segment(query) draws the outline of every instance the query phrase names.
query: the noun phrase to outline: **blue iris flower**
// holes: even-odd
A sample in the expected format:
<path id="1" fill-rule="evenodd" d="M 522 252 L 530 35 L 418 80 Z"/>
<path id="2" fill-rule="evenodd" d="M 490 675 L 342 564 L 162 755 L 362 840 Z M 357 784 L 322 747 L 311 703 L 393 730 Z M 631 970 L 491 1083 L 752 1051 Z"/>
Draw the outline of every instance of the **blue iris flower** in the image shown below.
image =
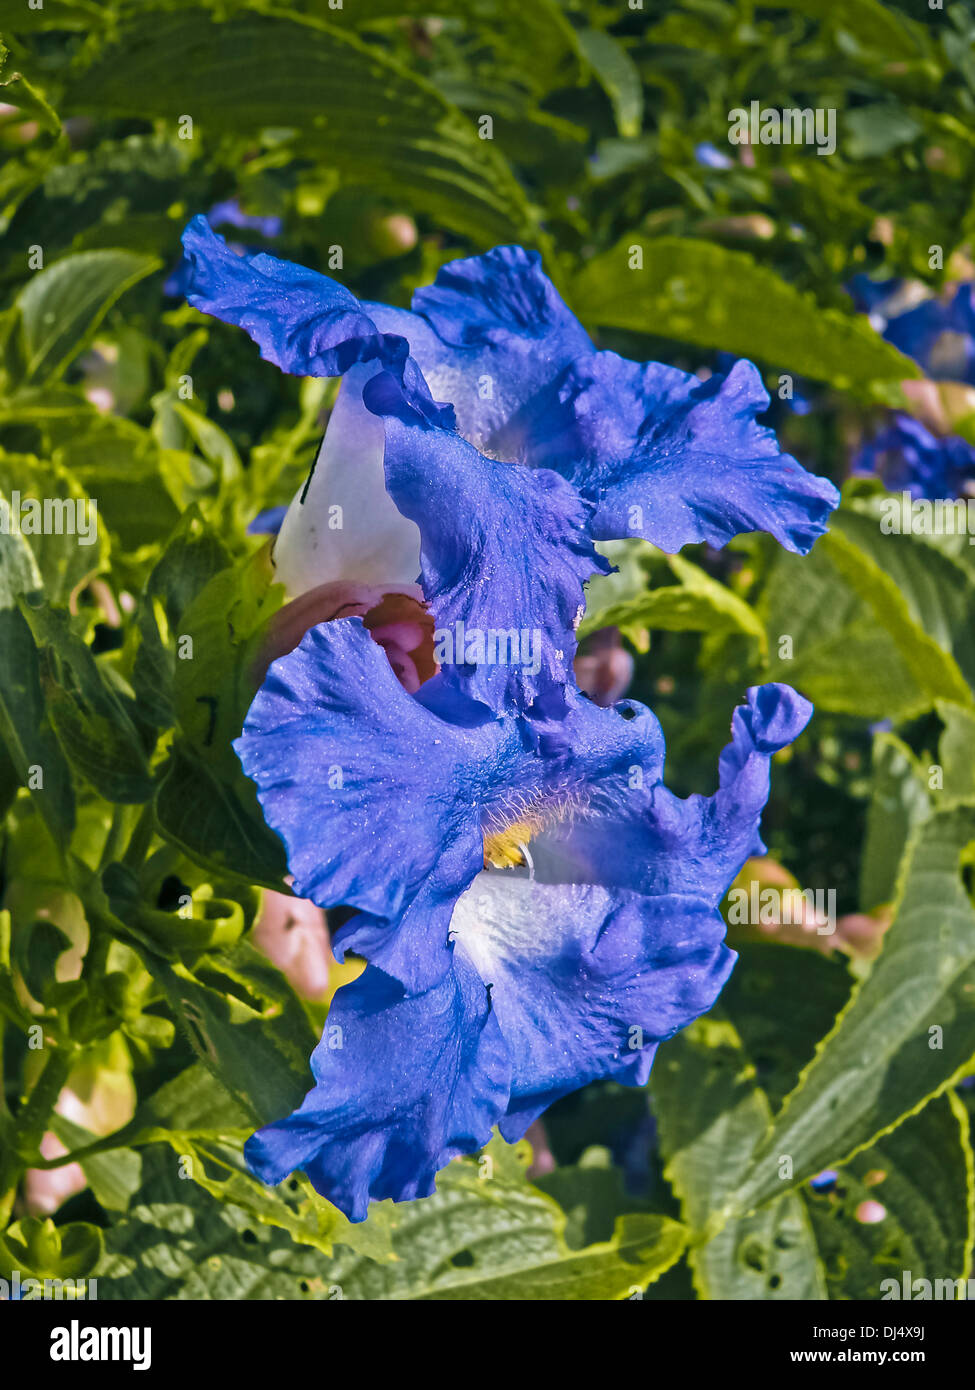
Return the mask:
<path id="1" fill-rule="evenodd" d="M 975 283 L 960 285 L 947 303 L 937 298 L 927 299 L 906 312 L 888 321 L 884 336 L 904 353 L 915 359 L 932 379 L 962 381 L 975 386 Z"/>
<path id="2" fill-rule="evenodd" d="M 916 498 L 954 498 L 965 494 L 975 482 L 975 448 L 960 436 L 936 436 L 915 418 L 895 411 L 889 423 L 859 450 L 850 465 L 853 475 L 879 477 L 889 491 L 906 491 Z"/>
<path id="3" fill-rule="evenodd" d="M 671 553 L 696 540 L 720 546 L 742 531 L 768 530 L 788 549 L 805 553 L 822 532 L 839 496 L 834 487 L 780 452 L 772 431 L 756 422 L 769 403 L 757 369 L 745 360 L 706 381 L 661 364 L 632 362 L 596 348 L 543 272 L 538 255 L 510 246 L 443 266 L 432 286 L 416 291 L 411 311 L 358 301 L 347 289 L 323 275 L 263 253 L 235 254 L 200 216 L 183 233 L 186 296 L 195 307 L 247 330 L 266 359 L 299 376 L 346 376 L 339 402 L 363 460 L 373 446 L 368 417 L 380 430 L 379 448 L 387 496 L 418 531 L 418 568 L 425 597 L 440 629 L 539 631 L 538 670 L 457 659 L 449 675 L 497 714 L 516 704 L 521 710 L 570 681 L 576 625 L 583 607 L 583 583 L 608 567 L 593 542 L 639 535 Z M 314 474 L 282 526 L 280 548 L 302 527 L 318 553 L 326 495 L 316 503 Z"/>
<path id="4" fill-rule="evenodd" d="M 298 1168 L 354 1221 L 365 1217 L 369 1200 L 429 1195 L 437 1171 L 454 1156 L 481 1148 L 495 1124 L 513 1142 L 556 1099 L 597 1078 L 644 1085 L 658 1044 L 712 1006 L 734 963 L 718 905 L 745 858 L 763 851 L 758 824 L 768 794 L 770 758 L 802 730 L 812 707 L 785 685 L 759 686 L 734 714 L 732 741 L 720 758 L 718 792 L 680 800 L 663 786 L 663 738 L 653 713 L 633 701 L 602 709 L 570 689 L 557 716 L 541 708 L 497 718 L 436 677 L 413 696 L 404 691 L 358 618 L 322 623 L 273 665 L 234 747 L 256 785 L 267 821 L 283 838 L 298 893 L 361 910 L 335 937 L 337 954 L 353 948 L 370 962 L 361 976 L 336 994 L 325 1035 L 311 1060 L 315 1085 L 295 1113 L 257 1133 L 246 1145 L 247 1162 L 264 1181 L 276 1183 Z"/>
<path id="5" fill-rule="evenodd" d="M 200 217 L 184 233 L 187 297 L 196 307 L 247 330 L 267 360 L 294 374 L 345 377 L 317 462 L 283 520 L 274 551 L 279 576 L 293 594 L 339 580 L 408 582 L 417 576 L 440 629 L 532 631 L 541 639 L 530 667 L 465 655 L 409 694 L 358 617 L 313 626 L 297 648 L 273 662 L 234 747 L 287 854 L 296 894 L 356 910 L 333 943 L 366 958 L 364 974 L 338 992 L 312 1063 L 315 1085 L 296 1112 L 256 1133 L 245 1149 L 252 1170 L 272 1184 L 298 1169 L 355 1221 L 374 1199 L 426 1196 L 445 1162 L 481 1147 L 496 1124 L 513 1141 L 556 1099 L 599 1077 L 643 1085 L 659 1043 L 712 1006 L 733 964 L 718 904 L 746 858 L 763 850 L 759 829 L 772 756 L 800 733 L 812 708 L 785 685 L 759 686 L 735 712 L 714 795 L 678 799 L 663 786 L 664 744 L 657 719 L 634 701 L 603 709 L 581 696 L 571 675 L 586 579 L 606 568 L 594 542 L 639 535 L 670 551 L 697 540 L 721 546 L 737 533 L 765 528 L 795 552 L 809 549 L 839 498 L 831 483 L 806 473 L 756 420 L 769 403 L 756 369 L 744 361 L 705 382 L 671 368 L 598 351 L 542 272 L 539 257 L 512 246 L 447 265 L 407 310 L 360 302 L 334 280 L 262 253 L 235 255 Z M 325 520 L 340 495 L 347 517 L 333 538 Z"/>
<path id="6" fill-rule="evenodd" d="M 917 301 L 916 286 L 897 280 L 875 281 L 861 273 L 851 282 L 850 291 L 857 306 L 867 312 L 885 338 L 920 365 L 928 377 L 935 380 L 951 380 L 975 385 L 975 282 L 962 283 L 947 299 L 930 295 Z"/>

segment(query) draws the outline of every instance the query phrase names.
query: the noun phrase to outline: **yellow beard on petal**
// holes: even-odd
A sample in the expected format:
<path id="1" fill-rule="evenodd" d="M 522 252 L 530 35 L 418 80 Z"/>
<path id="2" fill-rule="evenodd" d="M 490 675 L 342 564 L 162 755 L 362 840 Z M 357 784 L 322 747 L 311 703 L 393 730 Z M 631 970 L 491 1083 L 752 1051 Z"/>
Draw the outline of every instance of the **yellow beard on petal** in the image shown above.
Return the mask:
<path id="1" fill-rule="evenodd" d="M 524 848 L 532 837 L 541 827 L 539 823 L 523 820 L 512 823 L 501 830 L 484 837 L 483 859 L 485 867 L 507 868 L 523 866 L 526 862 Z"/>
<path id="2" fill-rule="evenodd" d="M 585 811 L 587 798 L 579 789 L 557 791 L 535 799 L 519 798 L 491 816 L 484 828 L 483 843 L 483 860 L 485 868 L 491 867 L 503 869 L 526 866 L 532 869 L 532 859 L 527 847 L 532 839 Z"/>

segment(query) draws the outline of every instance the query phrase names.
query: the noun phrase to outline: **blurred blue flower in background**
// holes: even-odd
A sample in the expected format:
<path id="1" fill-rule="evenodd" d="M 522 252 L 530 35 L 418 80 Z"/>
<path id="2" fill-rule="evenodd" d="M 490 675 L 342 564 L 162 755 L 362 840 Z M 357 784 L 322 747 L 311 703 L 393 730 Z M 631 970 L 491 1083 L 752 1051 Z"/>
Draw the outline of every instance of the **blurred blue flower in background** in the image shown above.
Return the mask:
<path id="1" fill-rule="evenodd" d="M 850 465 L 853 476 L 878 476 L 889 491 L 906 491 L 916 498 L 955 498 L 965 493 L 975 482 L 975 448 L 959 436 L 936 436 L 919 421 L 903 413 L 894 412 L 888 424 L 858 450 Z"/>
<path id="2" fill-rule="evenodd" d="M 876 281 L 861 273 L 851 283 L 849 289 L 857 307 L 868 314 L 875 326 L 889 342 L 917 362 L 930 379 L 964 382 L 975 386 L 975 283 L 962 283 L 946 296 L 931 296 L 919 282 L 895 280 Z"/>
<path id="3" fill-rule="evenodd" d="M 704 167 L 715 169 L 727 169 L 733 167 L 735 162 L 730 155 L 721 151 L 713 144 L 709 142 L 699 142 L 694 148 L 694 155 L 697 162 Z"/>

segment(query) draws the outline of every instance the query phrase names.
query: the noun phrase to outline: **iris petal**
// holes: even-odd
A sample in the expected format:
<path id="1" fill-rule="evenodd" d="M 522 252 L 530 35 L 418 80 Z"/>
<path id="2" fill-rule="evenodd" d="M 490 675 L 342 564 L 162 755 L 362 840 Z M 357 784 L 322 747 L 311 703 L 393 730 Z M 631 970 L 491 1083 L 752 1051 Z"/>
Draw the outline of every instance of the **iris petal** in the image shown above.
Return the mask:
<path id="1" fill-rule="evenodd" d="M 276 578 L 285 585 L 290 595 L 298 595 L 327 582 L 352 581 L 379 585 L 415 583 L 420 570 L 420 536 L 416 524 L 401 513 L 386 490 L 384 466 L 384 435 L 382 421 L 364 407 L 361 390 L 376 369 L 376 363 L 354 365 L 343 380 L 315 465 L 288 509 L 274 547 Z"/>
<path id="2" fill-rule="evenodd" d="M 786 685 L 771 683 L 748 690 L 746 704 L 735 709 L 732 722 L 732 740 L 719 757 L 719 788 L 712 796 L 677 797 L 656 779 L 637 779 L 616 805 L 604 798 L 593 808 L 599 812 L 574 823 L 565 834 L 552 833 L 539 839 L 532 851 L 538 881 L 596 883 L 650 895 L 685 893 L 717 905 L 747 857 L 765 852 L 760 833 L 761 816 L 768 797 L 771 757 L 798 736 L 813 713 L 811 704 Z"/>
<path id="3" fill-rule="evenodd" d="M 509 452 L 510 440 L 501 446 L 508 422 L 529 404 L 574 357 L 594 351 L 591 341 L 543 271 L 540 256 L 516 246 L 500 246 L 480 256 L 453 261 L 441 268 L 433 285 L 417 290 L 413 297 L 411 312 L 370 303 L 367 310 L 386 331 L 406 338 L 435 398 L 453 404 L 460 434 L 478 448 L 496 457 Z"/>
<path id="4" fill-rule="evenodd" d="M 528 708 L 542 691 L 571 682 L 576 624 L 584 606 L 583 584 L 593 573 L 609 571 L 608 562 L 597 554 L 587 529 L 590 509 L 570 484 L 550 469 L 533 470 L 488 458 L 452 431 L 439 428 L 412 409 L 393 377 L 383 372 L 365 385 L 365 404 L 384 418 L 386 486 L 401 513 L 419 526 L 422 587 L 442 638 L 438 659 L 445 672 L 462 681 L 467 694 L 497 711 Z"/>
<path id="5" fill-rule="evenodd" d="M 648 778 L 659 777 L 664 756 L 659 724 L 646 709 L 627 721 L 617 710 L 599 708 L 570 690 L 557 716 L 473 720 L 470 704 L 460 706 L 465 722 L 452 723 L 403 690 L 382 650 L 354 617 L 315 626 L 293 651 L 273 662 L 234 745 L 246 773 L 255 781 L 266 820 L 284 841 L 296 893 L 326 908 L 342 904 L 359 908 L 367 917 L 353 919 L 338 942 L 368 952 L 370 960 L 414 988 L 426 987 L 448 969 L 449 908 L 482 868 L 484 832 L 527 817 L 538 828 L 574 811 L 595 785 L 617 798 L 632 765 L 646 766 Z M 458 708 L 438 677 L 440 711 Z"/>
<path id="6" fill-rule="evenodd" d="M 323 1038 L 312 1058 L 315 1085 L 295 1113 L 261 1130 L 248 1141 L 244 1153 L 253 1171 L 265 1182 L 276 1185 L 294 1170 L 304 1169 L 318 1191 L 358 1222 L 366 1217 L 369 1200 L 407 1200 L 433 1193 L 435 1174 L 453 1157 L 483 1147 L 509 1096 L 510 1063 L 483 982 L 465 961 L 458 959 L 452 972 L 430 990 L 414 995 L 373 966 L 337 993 Z"/>
<path id="7" fill-rule="evenodd" d="M 573 361 L 526 425 L 525 457 L 532 463 L 557 469 L 597 505 L 591 531 L 601 541 L 639 535 L 673 554 L 687 544 L 704 541 L 720 547 L 738 533 L 765 530 L 787 549 L 805 553 L 823 531 L 840 495 L 829 481 L 806 472 L 793 457 L 780 452 L 774 433 L 755 419 L 770 403 L 757 369 L 745 360 L 736 363 L 726 377 L 714 376 L 705 381 L 658 363 L 639 364 L 605 351 Z"/>
<path id="8" fill-rule="evenodd" d="M 244 329 L 260 348 L 262 358 L 295 375 L 326 377 L 342 375 L 358 362 L 378 361 L 394 372 L 404 385 L 416 407 L 447 423 L 454 417 L 449 407 L 436 407 L 403 337 L 382 332 L 352 293 L 337 282 L 317 272 L 262 252 L 235 253 L 201 215 L 192 219 L 183 232 L 184 261 L 181 269 L 189 303 L 203 312 Z"/>
<path id="9" fill-rule="evenodd" d="M 725 927 L 720 913 L 703 900 L 675 894 L 654 899 L 588 884 L 545 884 L 507 873 L 484 872 L 458 902 L 452 924 L 458 958 L 465 954 L 491 989 L 491 1002 L 512 1061 L 511 1099 L 500 1129 L 508 1140 L 518 1139 L 536 1117 L 558 1098 L 594 1080 L 609 1077 L 636 1085 L 646 1082 L 657 1045 L 712 1006 L 736 959 L 723 942 Z"/>
<path id="10" fill-rule="evenodd" d="M 444 858 L 444 845 L 457 844 L 462 887 L 481 867 L 481 836 L 476 810 L 462 804 L 457 778 L 473 760 L 495 768 L 502 737 L 497 724 L 459 732 L 416 703 L 400 686 L 383 651 L 369 636 L 359 618 L 341 619 L 312 628 L 294 651 L 275 661 L 247 716 L 243 732 L 234 745 L 246 773 L 254 779 L 267 821 L 284 840 L 296 893 L 326 907 L 344 902 L 381 915 L 397 912 Z M 376 873 L 378 863 L 389 866 L 385 874 Z"/>

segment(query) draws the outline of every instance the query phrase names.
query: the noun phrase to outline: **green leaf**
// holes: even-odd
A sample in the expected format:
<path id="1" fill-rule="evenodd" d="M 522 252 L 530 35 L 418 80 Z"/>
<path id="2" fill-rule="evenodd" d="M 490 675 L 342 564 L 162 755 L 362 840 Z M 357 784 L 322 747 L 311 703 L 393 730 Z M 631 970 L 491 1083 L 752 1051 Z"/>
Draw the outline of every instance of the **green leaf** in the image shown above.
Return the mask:
<path id="1" fill-rule="evenodd" d="M 36 9 L 30 8 L 19 0 L 0 0 L 0 28 L 13 33 L 38 29 L 89 29 L 103 22 L 105 17 L 105 7 L 92 0 L 48 0 L 48 4 Z"/>
<path id="2" fill-rule="evenodd" d="M 894 921 L 884 937 L 882 950 L 868 977 L 858 987 L 787 1101 L 727 1205 L 728 1212 L 748 1212 L 828 1165 L 846 1161 L 965 1073 L 975 1052 L 975 914 L 961 875 L 962 856 L 975 837 L 975 806 L 961 805 L 935 813 L 915 830 L 904 860 Z M 778 1166 L 783 1155 L 791 1159 L 791 1177 L 783 1180 Z"/>
<path id="3" fill-rule="evenodd" d="M 327 1254 L 332 1253 L 334 1235 L 342 1228 L 342 1214 L 318 1194 L 305 1179 L 291 1179 L 275 1188 L 268 1187 L 250 1173 L 244 1161 L 242 1143 L 190 1141 L 184 1133 L 173 1137 L 169 1145 L 179 1157 L 180 1171 L 218 1201 L 232 1204 L 260 1224 L 286 1231 L 297 1244 L 313 1246 Z"/>
<path id="4" fill-rule="evenodd" d="M 638 633 L 640 629 L 713 633 L 740 632 L 754 638 L 762 654 L 766 649 L 765 629 L 753 610 L 731 590 L 709 576 L 703 570 L 678 556 L 668 556 L 665 560 L 680 582 L 674 585 L 662 585 L 600 608 L 590 617 L 588 612 L 579 629 L 580 640 L 596 629 L 606 626 L 616 626 L 628 634 Z"/>
<path id="5" fill-rule="evenodd" d="M 803 16 L 821 19 L 833 33 L 838 31 L 853 37 L 864 50 L 891 59 L 916 59 L 923 54 L 926 44 L 926 35 L 921 25 L 877 0 L 845 0 L 841 6 L 834 0 L 776 0 L 777 7 L 800 11 Z"/>
<path id="6" fill-rule="evenodd" d="M 293 1245 L 285 1234 L 229 1201 L 220 1202 L 188 1180 L 180 1180 L 177 1161 L 155 1152 L 145 1158 L 147 1179 L 128 1215 L 107 1231 L 107 1254 L 98 1270 L 108 1298 L 297 1298 L 346 1300 L 595 1300 L 633 1298 L 679 1258 L 686 1236 L 680 1224 L 659 1216 L 628 1216 L 620 1220 L 612 1239 L 574 1252 L 563 1239 L 566 1217 L 554 1201 L 526 1182 L 522 1162 L 515 1167 L 500 1143 L 494 1140 L 481 1160 L 455 1160 L 439 1177 L 436 1195 L 410 1203 L 373 1205 L 368 1220 L 355 1229 L 340 1220 L 333 1235 L 337 1246 L 331 1259 L 316 1249 Z M 377 1255 L 391 1234 L 392 1245 L 381 1263 L 344 1242 L 365 1243 L 371 1226 L 382 1229 Z"/>
<path id="7" fill-rule="evenodd" d="M 856 506 L 841 508 L 832 518 L 831 531 L 840 533 L 866 558 L 859 568 L 863 569 L 868 559 L 885 573 L 903 600 L 912 621 L 946 653 L 950 655 L 969 685 L 975 684 L 975 575 L 960 559 L 942 552 L 920 537 L 884 534 L 873 513 Z M 971 703 L 970 696 L 961 703 Z"/>
<path id="8" fill-rule="evenodd" d="M 534 235 L 526 197 L 490 141 L 479 140 L 475 127 L 429 83 L 337 26 L 306 18 L 239 13 L 219 23 L 199 7 L 137 16 L 124 22 L 63 97 L 61 110 L 159 118 L 174 123 L 184 112 L 196 122 L 195 138 L 206 140 L 211 133 L 256 132 L 265 127 L 297 132 L 299 157 L 326 156 L 350 181 L 405 196 L 445 226 L 472 236 L 480 245 Z"/>
<path id="9" fill-rule="evenodd" d="M 35 383 L 46 381 L 61 372 L 88 343 L 110 307 L 131 287 L 160 267 L 158 259 L 120 250 L 96 250 L 65 256 L 48 268 L 38 271 L 19 293 L 15 301 L 21 312 L 25 346 L 26 381 Z"/>
<path id="10" fill-rule="evenodd" d="M 66 757 L 82 776 L 108 800 L 131 804 L 147 800 L 154 791 L 145 751 L 123 697 L 110 687 L 90 650 L 66 613 L 46 606 L 23 605 L 22 610 L 37 642 L 40 680 L 49 718 Z"/>
<path id="11" fill-rule="evenodd" d="M 283 1117 L 299 1104 L 312 1083 L 309 1060 L 318 1039 L 302 1007 L 284 977 L 248 941 L 240 941 L 231 951 L 202 958 L 192 973 L 182 965 L 171 966 L 155 957 L 145 963 L 163 988 L 176 1017 L 201 1060 L 241 1108 L 261 1124 Z"/>
<path id="12" fill-rule="evenodd" d="M 519 0 L 369 0 L 368 6 L 349 8 L 347 13 L 349 21 L 367 27 L 408 16 L 423 18 L 442 15 L 455 21 L 460 18 L 468 29 L 477 31 L 478 41 L 492 50 L 503 63 L 506 74 L 538 90 L 547 91 L 558 85 L 570 85 L 577 79 L 579 67 L 578 36 L 556 0 L 536 0 L 528 7 Z M 531 62 L 523 61 L 530 54 Z"/>
<path id="13" fill-rule="evenodd" d="M 892 734 L 882 733 L 875 736 L 873 747 L 873 771 L 865 837 L 860 864 L 859 896 L 861 908 L 868 912 L 890 902 L 894 896 L 898 871 L 904 849 L 912 830 L 931 813 L 931 799 L 917 763 L 910 749 Z"/>
<path id="14" fill-rule="evenodd" d="M 639 71 L 620 40 L 600 30 L 590 28 L 578 31 L 577 40 L 583 55 L 606 92 L 612 105 L 619 133 L 624 138 L 636 137 L 641 133 L 643 114 L 643 91 Z"/>
<path id="15" fill-rule="evenodd" d="M 137 620 L 138 642 L 132 666 L 132 685 L 139 703 L 139 715 L 161 729 L 176 723 L 175 702 L 175 671 L 183 615 L 194 600 L 214 577 L 231 564 L 231 556 L 215 531 L 208 526 L 195 504 L 184 512 L 162 555 L 150 574 Z"/>
<path id="16" fill-rule="evenodd" d="M 106 1253 L 97 1269 L 100 1299 L 231 1299 L 235 1301 L 269 1299 L 322 1299 L 341 1296 L 330 1291 L 326 1280 L 327 1262 L 320 1249 L 295 1244 L 282 1228 L 261 1221 L 231 1202 L 217 1200 L 192 1179 L 170 1147 L 159 1145 L 143 1155 L 143 1182 L 124 1217 L 115 1221 L 105 1234 Z"/>
<path id="17" fill-rule="evenodd" d="M 849 996 L 854 981 L 842 958 L 827 957 L 797 947 L 769 942 L 734 942 L 740 958 L 721 996 L 722 1006 L 732 1022 L 755 1069 L 756 1078 L 774 1113 L 795 1085 L 803 1066 L 810 1061 L 820 1038 L 829 1031 Z"/>
<path id="18" fill-rule="evenodd" d="M 949 1094 L 936 1099 L 839 1169 L 835 1186 L 827 1191 L 805 1190 L 804 1197 L 824 1265 L 830 1298 L 877 1300 L 892 1293 L 890 1279 L 904 1298 L 904 1275 L 910 1292 L 914 1279 L 966 1281 L 971 1271 L 973 1220 L 972 1160 L 967 1112 L 956 1096 Z M 857 1214 L 865 1200 L 881 1204 L 885 1214 L 880 1222 L 862 1220 Z"/>
<path id="19" fill-rule="evenodd" d="M 767 363 L 773 369 L 827 382 L 854 395 L 891 401 L 891 384 L 920 375 L 918 366 L 879 337 L 866 318 L 824 308 L 743 252 L 727 250 L 710 242 L 668 237 L 649 239 L 633 232 L 612 249 L 589 262 L 577 277 L 573 291 L 573 306 L 584 322 L 653 334 Z M 634 248 L 642 250 L 642 269 L 629 268 Z"/>
<path id="20" fill-rule="evenodd" d="M 810 557 L 801 558 L 781 552 L 772 563 L 761 605 L 773 658 L 767 678 L 789 682 L 811 698 L 818 708 L 868 718 L 910 719 L 933 707 L 939 699 L 970 706 L 973 694 L 949 648 L 954 620 L 940 605 L 948 590 L 931 582 L 935 574 L 928 557 L 941 558 L 924 546 L 900 557 L 896 578 L 847 534 L 848 515 L 818 541 Z M 884 551 L 884 565 L 891 566 L 894 554 Z M 791 657 L 781 643 L 791 638 Z"/>
<path id="21" fill-rule="evenodd" d="M 652 1088 L 662 1150 L 667 1160 L 665 1174 L 681 1201 L 682 1219 L 706 1239 L 692 1246 L 689 1256 L 698 1295 L 704 1299 L 767 1300 L 825 1299 L 825 1284 L 808 1220 L 799 1197 L 787 1192 L 758 1213 L 736 1216 L 722 1224 L 715 1218 L 723 1203 L 731 1198 L 746 1160 L 768 1128 L 771 1115 L 768 1100 L 757 1084 L 756 1073 L 737 1031 L 720 1006 L 665 1043 L 655 1064 Z"/>
<path id="22" fill-rule="evenodd" d="M 944 725 L 939 745 L 938 758 L 943 771 L 943 794 L 946 799 L 959 799 L 975 797 L 975 710 L 939 701 L 936 709 Z"/>
<path id="23" fill-rule="evenodd" d="M 97 506 L 66 468 L 28 455 L 15 455 L 0 451 L 0 487 L 12 521 L 20 530 L 36 561 L 37 575 L 34 583 L 21 580 L 23 593 L 42 586 L 49 603 L 66 605 L 74 592 L 88 577 L 104 569 L 108 561 L 109 547 L 105 528 L 99 525 Z"/>
<path id="24" fill-rule="evenodd" d="M 131 1197 L 140 1185 L 142 1169 L 141 1155 L 131 1148 L 119 1147 L 106 1154 L 95 1154 L 81 1160 L 81 1167 L 96 1199 L 106 1210 L 123 1212 L 127 1209 Z M 51 1129 L 69 1150 L 80 1149 L 96 1141 L 96 1136 L 81 1126 L 56 1113 L 51 1118 Z"/>
<path id="25" fill-rule="evenodd" d="M 436 1195 L 394 1208 L 386 1202 L 373 1209 L 366 1224 L 379 1219 L 391 1224 L 394 1262 L 375 1264 L 339 1249 L 329 1267 L 329 1280 L 342 1288 L 344 1297 L 378 1300 L 583 1300 L 622 1299 L 639 1296 L 641 1289 L 675 1263 L 683 1249 L 686 1234 L 678 1223 L 657 1215 L 629 1215 L 618 1220 L 612 1239 L 574 1252 L 564 1239 L 566 1217 L 554 1201 L 526 1182 L 523 1167 L 530 1153 L 527 1144 L 515 1149 L 521 1161 L 513 1165 L 511 1149 L 494 1139 L 481 1160 L 456 1160 L 438 1176 Z"/>
<path id="26" fill-rule="evenodd" d="M 264 821 L 253 785 L 240 773 L 236 783 L 227 781 L 202 761 L 197 751 L 184 740 L 175 740 L 157 793 L 155 807 L 160 832 L 184 851 L 193 861 L 214 872 L 281 891 L 288 869 L 283 844 Z"/>
<path id="27" fill-rule="evenodd" d="M 32 633 L 20 610 L 13 605 L 17 594 L 34 587 L 40 578 L 32 555 L 22 537 L 0 535 L 0 653 L 0 735 L 20 785 L 30 785 L 35 804 L 57 843 L 67 840 L 75 821 L 75 798 L 68 764 L 51 724 L 42 691 L 40 661 Z"/>

